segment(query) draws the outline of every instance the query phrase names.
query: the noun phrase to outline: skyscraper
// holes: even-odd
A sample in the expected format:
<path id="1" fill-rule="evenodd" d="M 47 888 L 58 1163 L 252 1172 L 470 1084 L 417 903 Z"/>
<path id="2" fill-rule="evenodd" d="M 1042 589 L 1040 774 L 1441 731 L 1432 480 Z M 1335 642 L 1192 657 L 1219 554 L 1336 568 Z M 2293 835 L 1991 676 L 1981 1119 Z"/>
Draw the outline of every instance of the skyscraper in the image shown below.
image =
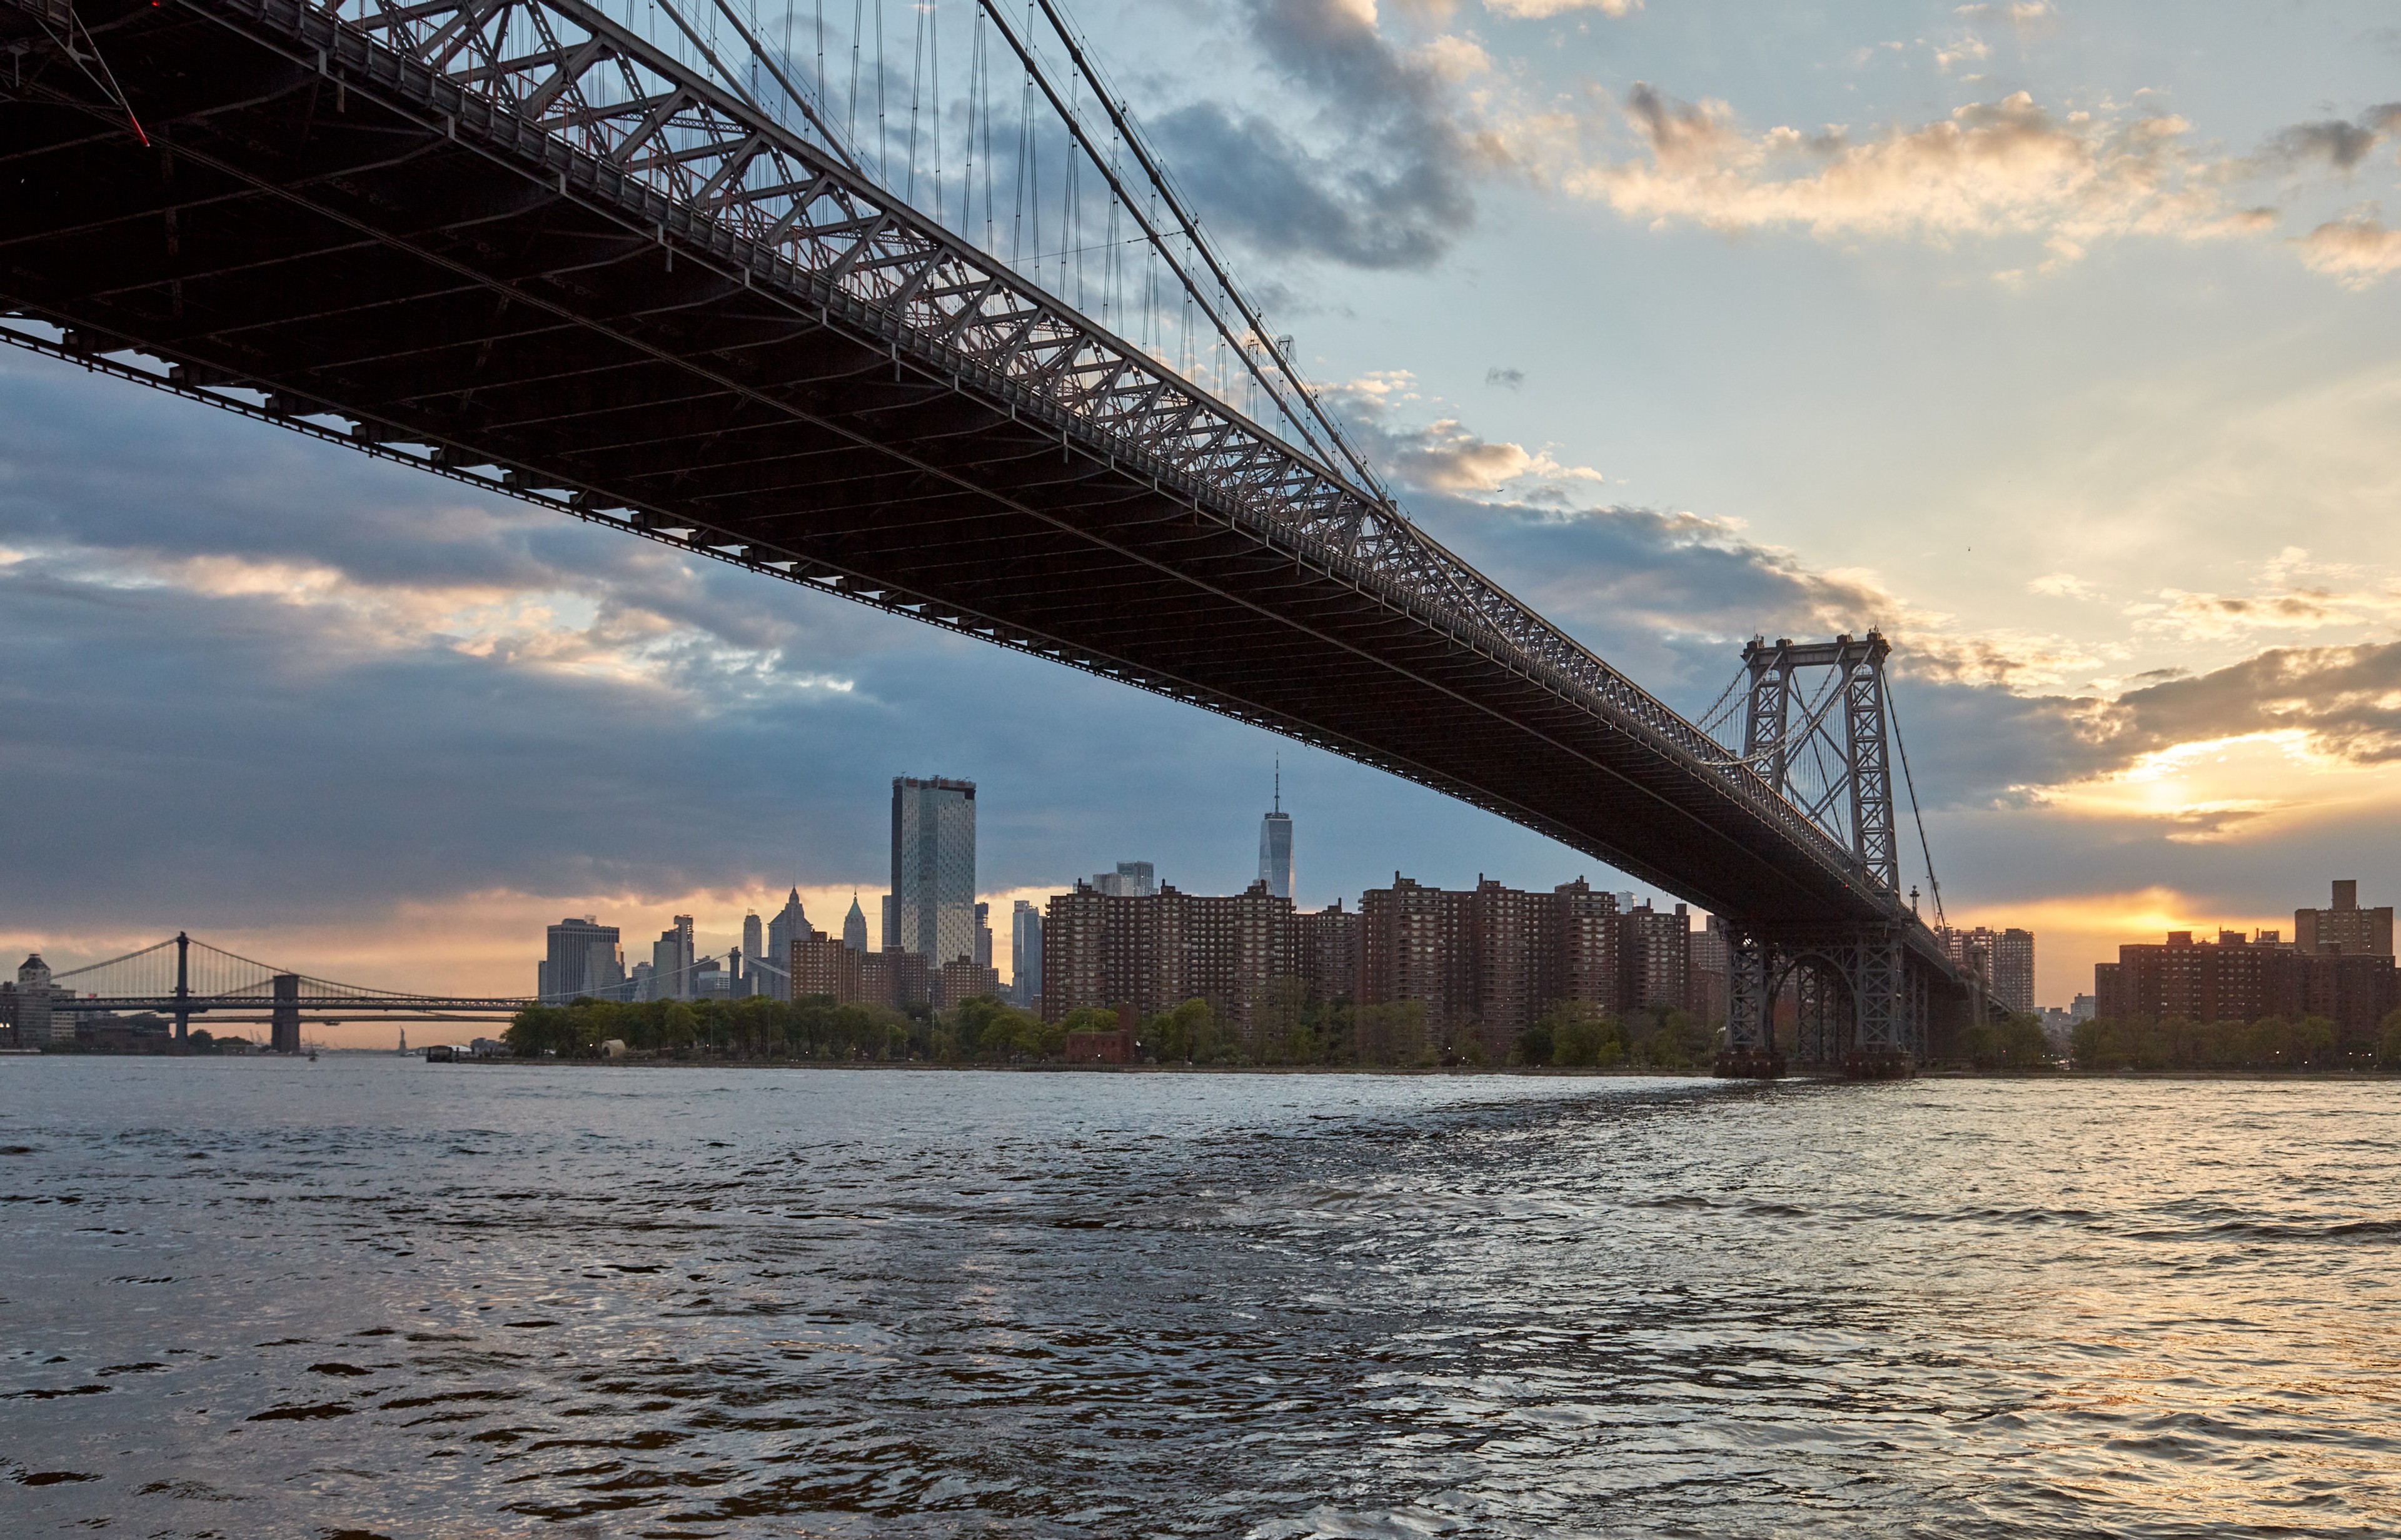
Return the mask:
<path id="1" fill-rule="evenodd" d="M 885 937 L 885 949 L 916 952 L 926 958 L 929 969 L 975 953 L 975 785 L 970 781 L 898 777 L 894 777 L 891 836 L 891 927 Z"/>
<path id="2" fill-rule="evenodd" d="M 795 889 L 789 891 L 786 903 L 767 925 L 765 959 L 771 966 L 764 992 L 777 998 L 792 998 L 789 976 L 793 943 L 807 938 L 811 928 Z"/>
<path id="3" fill-rule="evenodd" d="M 692 998 L 696 969 L 693 916 L 677 915 L 671 928 L 664 931 L 652 947 L 650 997 L 657 999 Z"/>
<path id="4" fill-rule="evenodd" d="M 864 953 L 869 950 L 866 915 L 855 892 L 853 902 L 844 919 L 842 933 L 842 943 L 854 952 Z"/>
<path id="5" fill-rule="evenodd" d="M 51 983 L 51 971 L 39 954 L 29 955 L 17 972 L 15 993 L 15 1024 L 18 1044 L 22 1047 L 39 1047 L 54 1042 L 72 1044 L 74 1038 L 74 1018 L 64 1013 L 53 1013 L 53 1002 L 58 992 Z"/>
<path id="6" fill-rule="evenodd" d="M 541 989 L 543 999 L 562 1004 L 582 996 L 611 997 L 605 993 L 622 983 L 624 977 L 619 928 L 597 925 L 593 916 L 569 917 L 548 928 L 546 958 L 541 972 Z"/>
<path id="7" fill-rule="evenodd" d="M 680 940 L 677 929 L 664 930 L 652 945 L 648 993 L 647 997 L 652 999 L 681 998 L 688 974 L 682 965 Z"/>
<path id="8" fill-rule="evenodd" d="M 1273 809 L 1263 818 L 1260 833 L 1258 879 L 1267 884 L 1269 892 L 1275 897 L 1288 899 L 1293 897 L 1294 861 L 1292 818 L 1280 810 L 1280 759 L 1276 770 Z"/>
<path id="9" fill-rule="evenodd" d="M 1118 861 L 1114 872 L 1097 873 L 1091 884 L 1096 891 L 1110 897 L 1152 897 L 1158 891 L 1154 863 L 1147 861 Z"/>
<path id="10" fill-rule="evenodd" d="M 1041 1010 L 1042 997 L 1043 913 L 1032 901 L 1021 899 L 1015 901 L 1012 921 L 1012 992 L 1017 1004 L 1028 1010 Z"/>
<path id="11" fill-rule="evenodd" d="M 764 939 L 762 924 L 756 911 L 746 913 L 742 932 L 741 953 L 745 982 L 753 983 L 753 987 L 740 989 L 736 992 L 745 995 L 772 993 L 764 987 L 766 981 L 755 966 L 763 954 Z M 781 966 L 788 969 L 789 966 L 788 959 Z"/>
<path id="12" fill-rule="evenodd" d="M 991 969 L 994 947 L 994 937 L 989 924 L 990 914 L 988 903 L 980 901 L 973 905 L 975 945 L 972 961 L 980 968 Z"/>

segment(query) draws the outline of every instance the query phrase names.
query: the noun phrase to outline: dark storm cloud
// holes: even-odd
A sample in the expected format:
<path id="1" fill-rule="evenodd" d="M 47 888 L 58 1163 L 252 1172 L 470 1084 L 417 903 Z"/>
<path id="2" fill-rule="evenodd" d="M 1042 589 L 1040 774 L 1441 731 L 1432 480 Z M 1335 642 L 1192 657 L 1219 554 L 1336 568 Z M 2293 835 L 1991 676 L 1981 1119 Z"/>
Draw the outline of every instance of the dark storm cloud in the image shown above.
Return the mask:
<path id="1" fill-rule="evenodd" d="M 1326 0 L 1255 0 L 1248 9 L 1252 34 L 1279 75 L 1307 93 L 1297 114 L 1274 119 L 1210 101 L 1194 103 L 1160 117 L 1155 131 L 1166 157 L 1214 227 L 1266 254 L 1317 257 L 1367 268 L 1422 268 L 1437 260 L 1474 222 L 1474 180 L 1499 161 L 1492 147 L 1463 129 L 1450 111 L 1440 74 L 1393 47 L 1353 9 Z M 1297 117 L 1312 123 L 1306 139 L 1290 127 Z"/>
<path id="2" fill-rule="evenodd" d="M 2401 103 L 2388 103 L 2368 108 L 2356 121 L 2331 119 L 2288 126 L 2270 137 L 2268 153 L 2272 159 L 2288 166 L 2322 163 L 2343 172 L 2353 170 L 2393 131 L 2401 125 Z"/>
<path id="3" fill-rule="evenodd" d="M 2314 752 L 2362 763 L 2382 763 L 2401 757 L 2401 643 L 2300 649 L 2278 648 L 2198 676 L 2164 669 L 2142 677 L 2155 681 L 2113 697 L 2018 694 L 1966 678 L 1905 668 L 1897 690 L 1907 706 L 1910 736 L 1928 805 L 1974 805 L 2013 801 L 2029 792 L 2124 772 L 2146 755 L 2186 744 L 2268 732 L 2298 732 Z"/>
<path id="4" fill-rule="evenodd" d="M 2278 648 L 2209 673 L 2157 683 L 2119 697 L 2108 715 L 2104 745 L 2113 754 L 2126 758 L 2181 743 L 2260 732 L 2298 731 L 2315 751 L 2362 763 L 2383 763 L 2401 757 L 2401 642 L 2316 648 Z"/>

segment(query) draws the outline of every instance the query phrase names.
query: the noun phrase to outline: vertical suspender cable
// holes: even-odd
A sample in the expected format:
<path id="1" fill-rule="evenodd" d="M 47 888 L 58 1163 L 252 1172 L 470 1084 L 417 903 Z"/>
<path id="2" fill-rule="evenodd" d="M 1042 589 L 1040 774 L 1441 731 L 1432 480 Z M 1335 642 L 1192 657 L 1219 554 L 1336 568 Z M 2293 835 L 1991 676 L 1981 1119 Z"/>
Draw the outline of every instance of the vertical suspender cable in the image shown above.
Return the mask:
<path id="1" fill-rule="evenodd" d="M 973 52 L 976 83 L 974 88 L 982 127 L 981 149 L 983 158 L 986 224 L 985 251 L 996 256 L 996 224 L 993 195 L 991 104 L 990 100 L 990 69 L 982 13 L 980 6 L 976 12 Z M 970 172 L 970 197 L 973 179 Z"/>
<path id="2" fill-rule="evenodd" d="M 1908 792 L 1936 909 L 1938 927 L 1947 924 L 1943 910 L 1939 882 L 1930 855 L 1930 846 L 1923 823 L 1922 811 L 1916 800 L 1894 693 L 1887 676 L 1885 691 L 1886 708 L 1891 724 L 1904 774 L 1904 784 Z"/>
<path id="3" fill-rule="evenodd" d="M 1080 170 L 1078 103 L 1077 89 L 1077 76 L 1071 76 L 1064 187 L 1063 191 L 1063 260 L 1061 273 L 1062 287 L 1065 286 L 1068 274 L 1066 259 L 1073 253 L 1074 301 L 1078 311 L 1087 309 L 1083 288 L 1082 232 L 1080 223 Z"/>
<path id="4" fill-rule="evenodd" d="M 910 104 L 911 117 L 907 139 L 908 166 L 903 201 L 913 207 L 916 202 L 914 185 L 917 169 L 920 107 L 925 61 L 926 9 L 923 3 L 911 6 L 916 22 L 912 37 L 912 76 Z"/>
<path id="5" fill-rule="evenodd" d="M 1268 329 L 1249 303 L 1232 284 L 1230 274 L 1199 232 L 1199 226 L 1126 116 L 1123 105 L 1111 98 L 1092 72 L 1086 56 L 1052 0 L 1029 0 L 1026 39 L 1022 42 L 995 9 L 992 16 L 1006 40 L 1031 63 L 1032 12 L 1038 7 L 1064 46 L 1077 75 L 1091 78 L 1100 103 L 1127 140 L 1138 164 L 1161 196 L 1197 261 L 1206 267 L 1219 298 L 1237 313 L 1250 335 L 1268 337 Z M 1269 340 L 1264 346 L 1277 371 L 1299 395 L 1308 416 L 1286 412 L 1310 447 L 1323 455 L 1316 434 L 1322 431 L 1370 495 L 1390 509 L 1392 505 L 1379 479 L 1307 385 L 1277 342 Z M 1232 329 L 1204 298 L 1201 302 L 1223 339 L 1230 340 Z M 1054 106 L 1066 113 L 1047 79 L 1035 71 Z M 1270 394 L 1279 394 L 1273 383 L 1254 367 Z M 1153 241 L 1161 238 L 1156 226 L 1145 232 Z M 1189 287 L 1195 280 L 1180 273 Z M 1080 134 L 1079 123 L 1069 131 Z"/>
<path id="6" fill-rule="evenodd" d="M 969 70 L 967 97 L 967 157 L 963 178 L 963 196 L 958 229 L 971 243 L 975 239 L 972 227 L 972 203 L 974 187 L 981 83 L 982 76 L 982 40 L 981 17 L 979 9 L 970 39 Z"/>
<path id="7" fill-rule="evenodd" d="M 1020 135 L 1015 163 L 1016 194 L 1013 219 L 1011 266 L 1022 270 L 1023 228 L 1026 197 L 1026 179 L 1030 152 L 1030 110 L 1031 78 L 1030 70 L 1022 89 Z"/>
<path id="8" fill-rule="evenodd" d="M 945 197 L 941 146 L 944 103 L 941 90 L 940 52 L 939 31 L 939 0 L 926 0 L 928 13 L 930 85 L 933 106 L 931 125 L 935 190 L 935 213 L 938 223 L 943 219 Z"/>

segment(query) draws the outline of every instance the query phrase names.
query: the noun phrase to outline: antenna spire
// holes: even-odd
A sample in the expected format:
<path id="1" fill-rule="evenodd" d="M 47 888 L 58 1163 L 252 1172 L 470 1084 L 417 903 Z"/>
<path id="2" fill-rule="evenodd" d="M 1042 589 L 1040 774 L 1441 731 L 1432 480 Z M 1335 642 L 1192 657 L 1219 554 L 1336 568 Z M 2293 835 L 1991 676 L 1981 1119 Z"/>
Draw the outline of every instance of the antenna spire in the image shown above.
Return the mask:
<path id="1" fill-rule="evenodd" d="M 1275 758 L 1274 792 L 1273 812 L 1281 813 L 1280 794 L 1280 751 Z"/>

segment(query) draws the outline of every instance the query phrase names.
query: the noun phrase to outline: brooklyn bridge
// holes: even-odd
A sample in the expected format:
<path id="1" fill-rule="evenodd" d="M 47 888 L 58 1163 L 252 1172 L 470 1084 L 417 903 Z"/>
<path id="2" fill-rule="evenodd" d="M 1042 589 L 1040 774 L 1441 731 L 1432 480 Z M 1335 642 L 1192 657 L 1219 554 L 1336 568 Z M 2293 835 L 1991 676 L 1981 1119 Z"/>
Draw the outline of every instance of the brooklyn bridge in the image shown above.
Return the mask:
<path id="1" fill-rule="evenodd" d="M 1779 994 L 1800 1002 L 1807 1056 L 1863 1075 L 1903 1073 L 1983 997 L 1901 891 L 1896 759 L 1908 790 L 1880 635 L 1753 642 L 1719 708 L 1688 722 L 1414 526 L 1247 298 L 1107 78 L 1057 10 L 940 0 L 914 12 L 971 29 L 964 170 L 944 172 L 939 111 L 926 163 L 912 111 L 905 163 L 884 128 L 869 147 L 824 74 L 730 0 L 600 7 L 575 0 L 0 0 L 0 336 L 14 345 L 1228 714 L 1407 777 L 1523 824 L 1723 917 L 1732 930 L 1729 1074 L 1780 1071 L 1770 1019 Z"/>

